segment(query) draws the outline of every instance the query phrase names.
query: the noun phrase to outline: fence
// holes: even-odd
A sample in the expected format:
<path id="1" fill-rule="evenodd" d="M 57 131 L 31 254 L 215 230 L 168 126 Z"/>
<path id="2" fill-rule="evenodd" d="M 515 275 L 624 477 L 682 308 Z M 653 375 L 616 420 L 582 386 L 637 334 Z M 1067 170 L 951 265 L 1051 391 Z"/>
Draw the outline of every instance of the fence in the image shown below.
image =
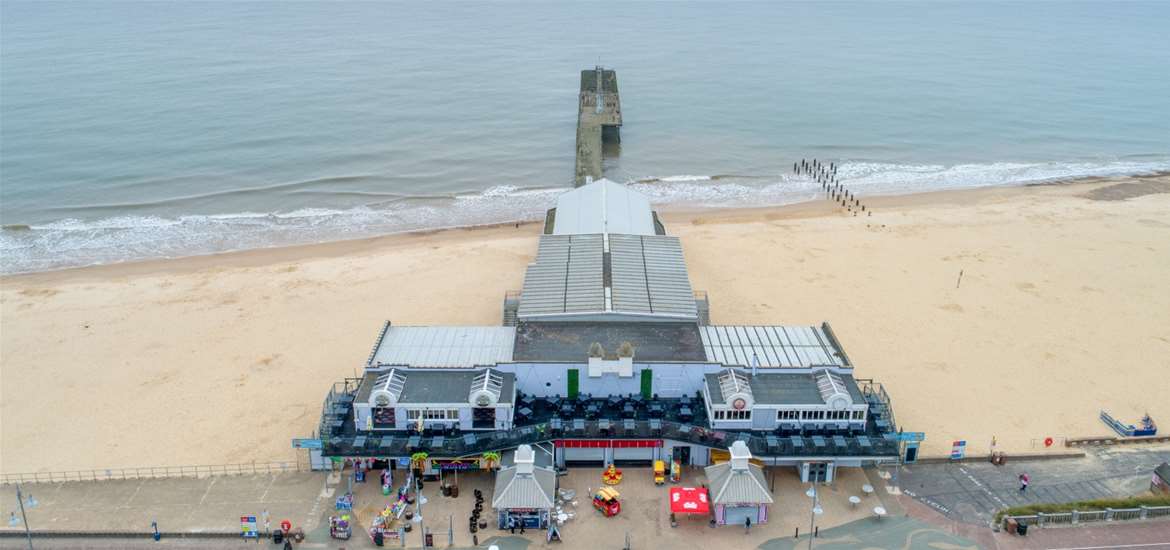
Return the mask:
<path id="1" fill-rule="evenodd" d="M 1170 506 L 1155 506 L 1149 507 L 1144 506 L 1136 508 L 1096 510 L 1084 511 L 1075 510 L 1070 512 L 1054 513 L 1040 513 L 1032 515 L 1010 516 L 1004 516 L 1005 523 L 1009 520 L 1035 527 L 1055 526 L 1064 524 L 1069 525 L 1098 521 L 1127 521 L 1152 519 L 1162 517 L 1170 517 Z"/>
<path id="2" fill-rule="evenodd" d="M 14 473 L 0 474 L 0 485 L 20 483 L 49 483 L 83 481 L 97 481 L 189 477 L 197 478 L 210 476 L 270 474 L 309 471 L 308 461 L 299 459 L 294 461 L 284 462 L 259 462 L 240 464 L 185 466 L 142 467 L 49 472 Z"/>

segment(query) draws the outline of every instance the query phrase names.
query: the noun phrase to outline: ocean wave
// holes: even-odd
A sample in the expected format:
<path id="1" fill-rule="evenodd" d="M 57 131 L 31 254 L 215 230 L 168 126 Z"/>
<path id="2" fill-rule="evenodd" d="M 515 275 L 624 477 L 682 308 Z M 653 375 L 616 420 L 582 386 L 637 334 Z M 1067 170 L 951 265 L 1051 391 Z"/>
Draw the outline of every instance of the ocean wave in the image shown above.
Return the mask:
<path id="1" fill-rule="evenodd" d="M 404 196 L 400 199 L 348 208 L 311 207 L 281 212 L 237 212 L 169 217 L 125 214 L 91 219 L 69 218 L 41 224 L 11 224 L 0 227 L 0 273 L 19 273 L 165 257 L 189 256 L 256 248 L 352 239 L 408 231 L 541 219 L 565 188 L 497 184 L 479 192 L 440 196 Z M 838 180 L 860 195 L 909 193 L 980 186 L 1033 184 L 1081 178 L 1170 172 L 1170 159 L 1162 157 L 1091 163 L 1005 163 L 942 165 L 895 164 L 868 162 L 839 162 Z M 813 200 L 821 196 L 820 185 L 808 177 L 787 172 L 776 174 L 681 175 L 636 179 L 625 182 L 658 204 L 715 207 L 779 205 Z"/>

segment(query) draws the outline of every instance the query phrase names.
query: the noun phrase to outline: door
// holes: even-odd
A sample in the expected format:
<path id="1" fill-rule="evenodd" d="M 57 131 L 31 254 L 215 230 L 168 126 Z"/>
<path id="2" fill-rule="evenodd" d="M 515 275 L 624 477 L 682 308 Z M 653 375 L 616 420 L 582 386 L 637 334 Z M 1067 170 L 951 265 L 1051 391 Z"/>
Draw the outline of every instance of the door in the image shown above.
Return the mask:
<path id="1" fill-rule="evenodd" d="M 672 451 L 672 456 L 674 460 L 679 462 L 681 465 L 686 466 L 691 464 L 690 452 L 691 450 L 689 446 L 675 446 Z"/>
<path id="2" fill-rule="evenodd" d="M 571 400 L 577 398 L 579 391 L 579 369 L 567 369 L 567 389 L 566 394 L 567 398 Z"/>
<path id="3" fill-rule="evenodd" d="M 650 465 L 652 461 L 655 448 L 651 447 L 644 447 L 642 448 L 614 448 L 613 450 L 615 463 L 627 465 Z"/>
<path id="4" fill-rule="evenodd" d="M 641 371 L 641 382 L 640 393 L 644 399 L 652 399 L 652 390 L 653 372 L 648 368 Z"/>
<path id="5" fill-rule="evenodd" d="M 819 483 L 823 483 L 827 482 L 828 466 L 826 463 L 820 462 L 813 462 L 808 464 L 808 469 L 809 473 L 808 478 L 808 482 Z"/>
<path id="6" fill-rule="evenodd" d="M 724 523 L 727 525 L 745 525 L 746 519 L 750 518 L 754 525 L 757 521 L 757 517 L 758 511 L 756 506 L 726 506 L 724 509 Z"/>
<path id="7" fill-rule="evenodd" d="M 568 447 L 564 449 L 564 459 L 567 464 L 583 464 L 596 465 L 604 462 L 606 448 L 590 448 Z"/>

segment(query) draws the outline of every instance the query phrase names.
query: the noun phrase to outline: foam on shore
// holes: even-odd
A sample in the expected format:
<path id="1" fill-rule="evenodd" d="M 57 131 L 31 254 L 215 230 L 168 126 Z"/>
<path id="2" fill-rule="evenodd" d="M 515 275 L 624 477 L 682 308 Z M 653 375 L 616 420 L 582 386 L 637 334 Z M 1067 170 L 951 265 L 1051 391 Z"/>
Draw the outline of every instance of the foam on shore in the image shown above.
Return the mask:
<path id="1" fill-rule="evenodd" d="M 0 273 L 11 274 L 160 258 L 171 258 L 249 249 L 354 239 L 409 231 L 474 226 L 542 218 L 565 188 L 495 185 L 481 192 L 448 196 L 401 196 L 350 208 L 304 208 L 283 212 L 242 212 L 171 217 L 125 214 L 84 219 L 70 218 L 39 224 L 16 224 L 0 227 Z M 901 194 L 986 186 L 1023 185 L 1083 178 L 1147 174 L 1170 170 L 1170 160 L 1149 160 L 1088 163 L 999 163 L 944 166 L 849 162 L 839 165 L 838 180 L 858 195 Z M 679 175 L 631 179 L 630 186 L 648 195 L 656 205 L 702 207 L 776 206 L 814 200 L 821 196 L 819 183 L 789 172 L 781 174 L 737 175 Z"/>

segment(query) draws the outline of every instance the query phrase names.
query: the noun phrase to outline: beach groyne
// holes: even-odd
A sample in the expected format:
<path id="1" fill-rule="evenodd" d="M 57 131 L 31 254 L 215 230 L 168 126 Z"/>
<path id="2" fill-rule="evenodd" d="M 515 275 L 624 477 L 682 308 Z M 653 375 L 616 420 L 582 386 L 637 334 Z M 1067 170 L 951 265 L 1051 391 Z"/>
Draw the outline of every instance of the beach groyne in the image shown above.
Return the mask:
<path id="1" fill-rule="evenodd" d="M 620 143 L 620 127 L 622 123 L 621 106 L 615 71 L 598 66 L 591 69 L 582 70 L 580 80 L 579 103 L 576 143 L 575 186 L 581 186 L 591 179 L 600 179 L 602 175 L 603 146 L 607 143 Z"/>

